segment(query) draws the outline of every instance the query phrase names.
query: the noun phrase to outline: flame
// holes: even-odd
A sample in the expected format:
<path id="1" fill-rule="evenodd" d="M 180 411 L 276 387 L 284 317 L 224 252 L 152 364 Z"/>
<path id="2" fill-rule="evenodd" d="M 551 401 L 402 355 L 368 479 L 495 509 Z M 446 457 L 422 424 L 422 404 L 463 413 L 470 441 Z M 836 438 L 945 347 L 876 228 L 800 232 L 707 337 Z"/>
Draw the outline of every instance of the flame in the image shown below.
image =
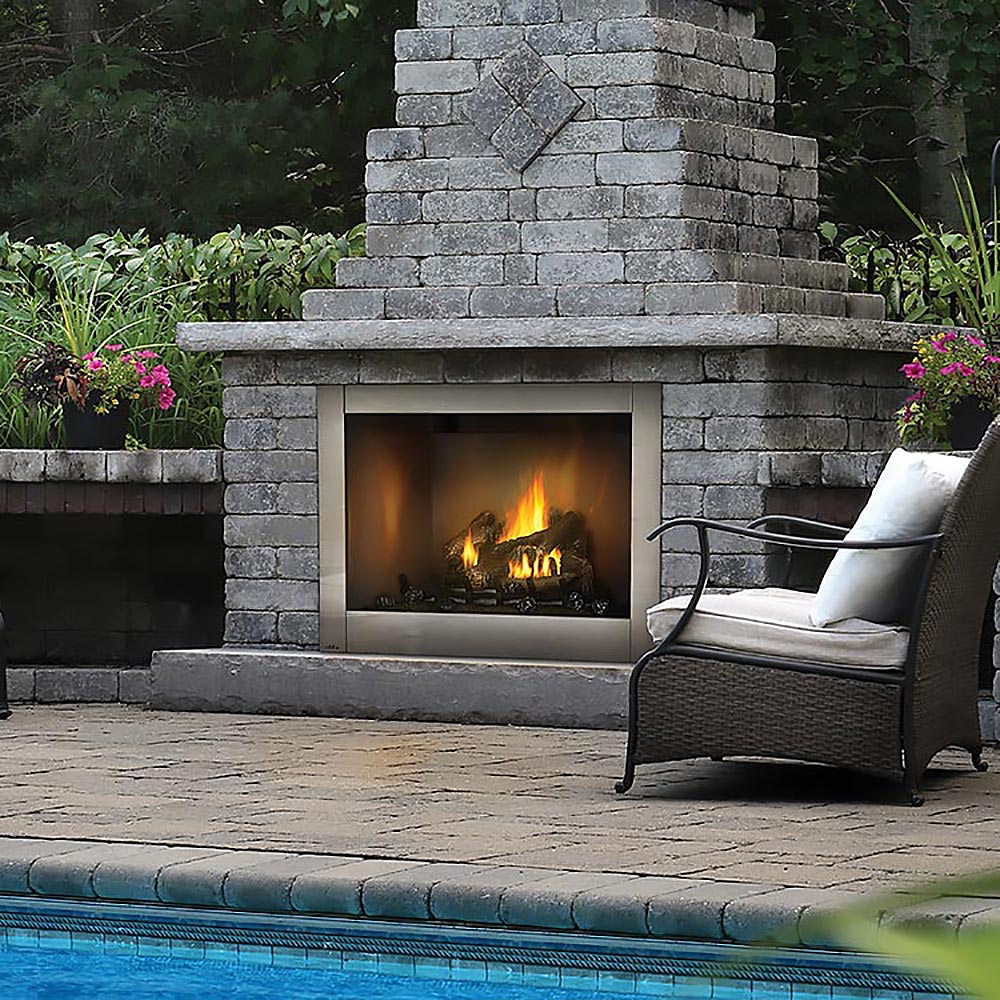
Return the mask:
<path id="1" fill-rule="evenodd" d="M 549 527 L 550 506 L 544 487 L 543 472 L 536 472 L 525 492 L 519 499 L 515 508 L 507 512 L 504 534 L 499 541 L 515 540 L 532 535 Z M 509 578 L 520 580 L 561 575 L 563 553 L 557 548 L 548 553 L 536 551 L 533 560 L 525 550 L 519 559 L 508 561 Z"/>
<path id="2" fill-rule="evenodd" d="M 522 553 L 520 561 L 515 560 L 509 561 L 508 568 L 510 578 L 519 580 L 535 578 L 548 577 L 561 574 L 563 556 L 561 550 L 557 548 L 546 554 L 537 551 L 533 563 L 526 552 Z"/>
<path id="3" fill-rule="evenodd" d="M 546 529 L 549 525 L 549 504 L 545 491 L 542 471 L 534 475 L 531 483 L 513 510 L 508 511 L 505 522 L 505 530 L 500 542 L 524 537 Z"/>
<path id="4" fill-rule="evenodd" d="M 465 569 L 470 569 L 476 567 L 479 562 L 479 551 L 476 547 L 473 541 L 471 527 L 466 538 L 462 553 L 462 558 Z"/>

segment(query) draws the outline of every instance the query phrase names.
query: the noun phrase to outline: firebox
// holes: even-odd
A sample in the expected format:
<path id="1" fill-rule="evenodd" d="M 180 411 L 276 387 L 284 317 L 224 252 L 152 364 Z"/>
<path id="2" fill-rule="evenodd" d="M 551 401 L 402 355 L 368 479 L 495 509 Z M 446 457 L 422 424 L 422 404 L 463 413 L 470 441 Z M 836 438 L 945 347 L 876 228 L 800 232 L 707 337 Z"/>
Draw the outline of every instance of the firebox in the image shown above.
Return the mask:
<path id="1" fill-rule="evenodd" d="M 646 385 L 332 387 L 321 397 L 321 604 L 323 645 L 348 652 L 624 662 L 646 646 L 643 612 L 658 591 L 658 558 L 641 537 L 656 524 L 659 504 L 660 389 Z"/>

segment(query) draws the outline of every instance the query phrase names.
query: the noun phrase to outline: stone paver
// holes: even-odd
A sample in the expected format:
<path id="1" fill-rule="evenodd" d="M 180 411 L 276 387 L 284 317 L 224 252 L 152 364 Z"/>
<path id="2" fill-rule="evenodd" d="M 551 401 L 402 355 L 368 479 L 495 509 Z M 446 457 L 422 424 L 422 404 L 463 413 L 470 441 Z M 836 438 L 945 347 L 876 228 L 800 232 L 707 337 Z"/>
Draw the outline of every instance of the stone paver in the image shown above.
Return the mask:
<path id="1" fill-rule="evenodd" d="M 0 891 L 397 918 L 428 919 L 738 940 L 823 940 L 822 915 L 861 892 L 905 887 L 939 877 L 1000 869 L 1000 773 L 974 773 L 960 754 L 943 754 L 927 780 L 928 807 L 908 809 L 892 784 L 795 764 L 689 762 L 643 770 L 634 793 L 621 799 L 612 793 L 623 755 L 624 734 L 321 719 L 165 714 L 118 706 L 20 708 L 0 728 Z M 956 903 L 923 904 L 900 919 L 944 919 L 959 929 L 995 919 L 998 892 L 956 892 Z"/>

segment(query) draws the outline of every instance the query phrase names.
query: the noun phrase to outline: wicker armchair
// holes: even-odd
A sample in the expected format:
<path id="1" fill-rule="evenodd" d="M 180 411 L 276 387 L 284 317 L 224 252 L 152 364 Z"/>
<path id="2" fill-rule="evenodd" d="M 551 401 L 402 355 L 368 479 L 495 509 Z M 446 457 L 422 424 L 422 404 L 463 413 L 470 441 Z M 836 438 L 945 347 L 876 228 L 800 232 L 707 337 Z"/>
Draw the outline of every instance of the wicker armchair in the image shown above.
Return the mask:
<path id="1" fill-rule="evenodd" d="M 793 518 L 765 517 L 742 527 L 691 517 L 666 522 L 649 536 L 650 542 L 676 527 L 693 527 L 697 532 L 701 555 L 700 575 L 694 593 L 670 634 L 635 664 L 630 685 L 630 720 L 625 775 L 615 788 L 621 794 L 633 787 L 636 765 L 705 757 L 753 756 L 814 762 L 876 774 L 902 782 L 914 806 L 923 804 L 919 781 L 939 750 L 953 745 L 970 751 L 975 768 L 985 771 L 977 708 L 979 646 L 984 615 L 1000 553 L 1000 419 L 989 428 L 947 510 L 937 535 L 886 542 L 845 542 L 846 529 Z M 684 634 L 706 589 L 710 570 L 710 535 L 718 531 L 784 547 L 828 550 L 911 548 L 922 551 L 922 576 L 907 636 L 905 660 L 893 669 L 805 662 L 729 652 L 684 643 Z"/>

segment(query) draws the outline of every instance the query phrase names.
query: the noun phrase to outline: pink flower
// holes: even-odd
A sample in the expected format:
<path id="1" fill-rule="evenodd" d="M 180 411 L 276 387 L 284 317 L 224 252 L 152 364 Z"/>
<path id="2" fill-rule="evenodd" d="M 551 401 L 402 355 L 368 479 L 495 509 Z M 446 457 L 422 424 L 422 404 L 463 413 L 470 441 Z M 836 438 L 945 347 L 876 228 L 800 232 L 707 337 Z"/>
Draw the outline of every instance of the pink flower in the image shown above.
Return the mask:
<path id="1" fill-rule="evenodd" d="M 966 340 L 974 346 L 981 348 L 985 348 L 986 344 L 979 338 L 973 335 L 967 335 Z"/>
<path id="2" fill-rule="evenodd" d="M 170 387 L 171 383 L 168 369 L 163 364 L 155 366 L 149 373 L 154 380 L 154 384 L 166 387 Z"/>
<path id="3" fill-rule="evenodd" d="M 946 342 L 950 342 L 958 339 L 958 335 L 954 332 L 948 332 L 941 335 L 940 340 Z"/>
<path id="4" fill-rule="evenodd" d="M 145 359 L 155 359 L 159 357 L 157 353 L 150 350 L 144 350 L 138 353 L 138 357 Z"/>
<path id="5" fill-rule="evenodd" d="M 88 365 L 89 370 L 96 371 L 105 367 L 105 363 L 101 359 L 91 356 Z"/>
<path id="6" fill-rule="evenodd" d="M 939 353 L 948 353 L 950 349 L 944 337 L 932 340 L 931 343 L 933 350 Z"/>
<path id="7" fill-rule="evenodd" d="M 87 361 L 93 359 L 95 356 L 96 352 L 92 351 L 83 355 L 83 360 Z"/>
<path id="8" fill-rule="evenodd" d="M 945 366 L 941 370 L 941 375 L 948 375 L 959 374 L 965 377 L 972 377 L 975 373 L 974 369 L 962 362 L 955 362 Z"/>
<path id="9" fill-rule="evenodd" d="M 134 361 L 134 365 L 136 373 L 141 376 L 146 375 L 147 370 L 145 365 L 138 361 Z"/>
<path id="10" fill-rule="evenodd" d="M 921 390 L 907 398 L 905 401 L 908 405 L 909 404 L 920 402 L 924 399 L 926 395 L 925 391 Z"/>
<path id="11" fill-rule="evenodd" d="M 993 355 L 987 355 L 984 359 L 986 363 L 996 364 L 1000 364 L 1000 357 Z"/>
<path id="12" fill-rule="evenodd" d="M 926 370 L 922 363 L 917 360 L 912 363 L 902 366 L 901 371 L 906 377 L 912 380 L 920 380 L 925 376 Z"/>
<path id="13" fill-rule="evenodd" d="M 144 389 L 153 388 L 156 384 L 154 378 L 148 374 L 143 374 L 139 382 L 140 387 Z"/>
<path id="14" fill-rule="evenodd" d="M 123 349 L 124 345 L 120 344 L 109 344 L 104 346 L 106 350 L 113 352 L 117 352 Z"/>
<path id="15" fill-rule="evenodd" d="M 165 411 L 171 407 L 176 397 L 175 391 L 168 386 L 162 388 L 159 394 L 158 403 L 159 408 Z"/>

